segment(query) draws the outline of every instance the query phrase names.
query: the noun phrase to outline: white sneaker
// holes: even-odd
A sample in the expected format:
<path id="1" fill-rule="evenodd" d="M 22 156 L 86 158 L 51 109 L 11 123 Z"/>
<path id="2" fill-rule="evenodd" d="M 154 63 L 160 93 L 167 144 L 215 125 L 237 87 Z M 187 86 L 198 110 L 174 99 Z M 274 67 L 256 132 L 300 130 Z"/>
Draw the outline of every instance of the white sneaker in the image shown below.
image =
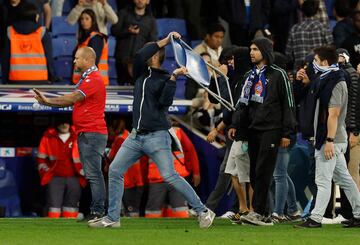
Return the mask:
<path id="1" fill-rule="evenodd" d="M 200 213 L 198 217 L 199 227 L 202 228 L 209 228 L 212 224 L 215 217 L 215 213 L 209 209 L 206 210 L 208 211 L 202 212 Z"/>
<path id="2" fill-rule="evenodd" d="M 265 226 L 272 226 L 273 224 L 273 223 L 270 217 L 265 217 L 253 211 L 252 210 L 249 214 L 241 216 L 241 221 L 243 221 L 245 223 L 254 225 Z"/>
<path id="3" fill-rule="evenodd" d="M 344 221 L 347 220 L 340 214 L 335 218 L 333 220 L 333 224 L 340 224 Z"/>
<path id="4" fill-rule="evenodd" d="M 193 217 L 197 217 L 199 215 L 196 213 L 197 212 L 192 209 L 190 209 L 188 210 L 189 216 Z"/>
<path id="5" fill-rule="evenodd" d="M 219 217 L 222 219 L 229 219 L 235 215 L 235 213 L 231 211 L 228 211 L 221 216 Z"/>
<path id="6" fill-rule="evenodd" d="M 90 223 L 88 223 L 88 226 L 92 228 L 119 228 L 120 226 L 120 221 L 118 221 L 116 222 L 111 220 L 106 216 L 101 219 L 97 221 Z"/>
<path id="7" fill-rule="evenodd" d="M 327 218 L 323 218 L 321 222 L 321 224 L 334 224 L 334 223 L 333 219 Z"/>

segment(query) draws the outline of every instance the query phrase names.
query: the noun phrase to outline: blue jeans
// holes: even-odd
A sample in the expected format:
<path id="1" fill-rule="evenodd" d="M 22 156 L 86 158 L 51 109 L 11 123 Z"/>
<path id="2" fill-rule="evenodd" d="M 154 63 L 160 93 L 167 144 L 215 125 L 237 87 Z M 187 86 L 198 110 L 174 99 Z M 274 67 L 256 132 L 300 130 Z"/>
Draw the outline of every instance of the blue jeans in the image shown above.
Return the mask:
<path id="1" fill-rule="evenodd" d="M 206 208 L 190 185 L 175 171 L 173 162 L 174 160 L 171 150 L 171 138 L 169 132 L 166 130 L 155 131 L 144 135 L 137 135 L 134 129 L 124 142 L 121 147 L 110 166 L 109 173 L 109 197 L 108 218 L 113 221 L 118 221 L 120 217 L 121 202 L 124 190 L 124 174 L 128 168 L 134 164 L 141 156 L 146 155 L 150 157 L 156 164 L 165 182 L 166 182 L 173 186 L 176 190 L 180 192 L 198 214 L 199 213 L 206 210 Z"/>
<path id="2" fill-rule="evenodd" d="M 324 144 L 320 150 L 315 150 L 316 168 L 316 173 L 315 180 L 318 188 L 316 200 L 314 209 L 311 212 L 311 219 L 317 222 L 321 222 L 330 198 L 331 192 L 332 180 L 342 189 L 343 189 L 351 205 L 354 217 L 360 219 L 360 196 L 359 191 L 347 168 L 345 159 L 344 154 L 347 148 L 347 143 L 334 143 L 334 149 L 335 153 L 333 158 L 329 160 L 325 160 L 324 148 Z"/>
<path id="3" fill-rule="evenodd" d="M 107 142 L 107 135 L 98 133 L 84 132 L 86 133 L 80 133 L 78 137 L 78 145 L 79 149 L 80 157 L 83 167 L 85 174 L 86 179 L 89 181 L 91 190 L 92 197 L 92 201 L 90 207 L 90 211 L 94 213 L 105 214 L 105 206 L 106 195 L 105 184 L 103 175 L 101 167 L 102 167 L 102 157 L 104 153 Z"/>
<path id="4" fill-rule="evenodd" d="M 293 183 L 291 179 L 288 174 L 287 170 L 290 157 L 289 150 L 279 147 L 278 155 L 277 156 L 277 160 L 274 171 L 273 175 L 275 182 L 275 205 L 274 212 L 279 215 L 283 215 L 286 201 L 288 205 L 288 214 L 292 214 L 297 211 L 296 196 L 295 188 Z"/>

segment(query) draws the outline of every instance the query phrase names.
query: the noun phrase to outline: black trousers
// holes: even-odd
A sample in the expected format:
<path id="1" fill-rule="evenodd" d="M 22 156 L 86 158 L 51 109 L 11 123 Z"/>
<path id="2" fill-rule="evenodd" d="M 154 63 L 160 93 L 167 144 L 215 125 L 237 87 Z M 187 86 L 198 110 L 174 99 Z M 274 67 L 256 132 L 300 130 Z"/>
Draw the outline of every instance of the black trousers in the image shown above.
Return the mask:
<path id="1" fill-rule="evenodd" d="M 278 150 L 279 145 L 281 137 L 281 131 L 279 130 L 263 131 L 251 130 L 249 134 L 249 142 L 248 140 L 250 163 L 250 181 L 252 186 L 254 190 L 253 199 L 253 207 L 255 212 L 262 215 L 268 215 L 270 214 L 268 198 L 269 191 L 276 162 Z"/>

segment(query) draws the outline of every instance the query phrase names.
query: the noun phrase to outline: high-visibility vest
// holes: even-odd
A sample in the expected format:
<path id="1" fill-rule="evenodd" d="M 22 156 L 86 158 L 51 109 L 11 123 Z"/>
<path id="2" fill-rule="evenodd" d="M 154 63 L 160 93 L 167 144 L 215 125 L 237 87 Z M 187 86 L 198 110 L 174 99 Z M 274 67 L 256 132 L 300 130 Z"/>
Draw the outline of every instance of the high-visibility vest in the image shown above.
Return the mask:
<path id="1" fill-rule="evenodd" d="M 36 31 L 29 34 L 23 34 L 16 32 L 13 26 L 9 26 L 7 30 L 7 34 L 9 38 L 10 42 L 10 61 L 9 80 L 16 81 L 25 81 L 44 80 L 48 80 L 47 63 L 44 50 L 42 43 L 42 39 L 46 31 L 45 27 L 39 27 Z"/>
<path id="2" fill-rule="evenodd" d="M 177 156 L 176 157 L 174 160 L 174 166 L 175 170 L 179 175 L 183 177 L 187 177 L 190 174 L 186 167 L 184 163 L 185 160 L 183 152 L 177 151 L 172 153 Z M 149 183 L 157 183 L 162 182 L 164 181 L 155 163 L 152 159 L 149 159 L 149 168 L 148 177 Z"/>
<path id="3" fill-rule="evenodd" d="M 105 38 L 104 39 L 104 44 L 101 55 L 98 65 L 98 68 L 105 86 L 109 84 L 108 67 L 108 44 Z M 86 47 L 91 39 L 92 38 L 98 35 L 103 36 L 105 36 L 104 35 L 98 32 L 91 32 L 88 38 L 82 43 L 77 45 L 77 50 L 83 47 Z M 78 83 L 82 74 L 74 69 L 73 74 L 72 80 L 74 84 Z"/>

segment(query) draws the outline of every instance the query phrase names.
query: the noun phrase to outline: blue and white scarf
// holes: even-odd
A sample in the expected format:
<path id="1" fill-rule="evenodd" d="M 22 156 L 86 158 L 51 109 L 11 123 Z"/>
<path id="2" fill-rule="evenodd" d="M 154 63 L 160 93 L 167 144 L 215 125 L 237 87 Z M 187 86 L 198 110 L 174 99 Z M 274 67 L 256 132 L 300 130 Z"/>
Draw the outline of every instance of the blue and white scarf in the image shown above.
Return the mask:
<path id="1" fill-rule="evenodd" d="M 317 73 L 321 72 L 320 79 L 322 79 L 327 76 L 330 72 L 334 71 L 338 71 L 339 69 L 339 67 L 338 63 L 334 64 L 331 64 L 333 65 L 327 67 L 321 66 L 318 65 L 315 61 L 314 59 L 313 64 L 313 65 L 315 73 Z"/>
<path id="2" fill-rule="evenodd" d="M 254 66 L 251 73 L 247 78 L 243 87 L 242 90 L 238 103 L 240 102 L 245 104 L 248 105 L 249 101 L 254 101 L 259 103 L 263 103 L 265 95 L 266 95 L 266 89 L 267 81 L 265 76 L 266 66 L 263 66 L 260 70 L 255 67 L 257 66 Z"/>
<path id="3" fill-rule="evenodd" d="M 81 84 L 84 79 L 91 73 L 94 71 L 97 71 L 98 69 L 96 65 L 93 66 L 88 69 L 82 74 L 80 79 L 78 83 L 77 83 L 75 87 L 78 88 Z"/>

